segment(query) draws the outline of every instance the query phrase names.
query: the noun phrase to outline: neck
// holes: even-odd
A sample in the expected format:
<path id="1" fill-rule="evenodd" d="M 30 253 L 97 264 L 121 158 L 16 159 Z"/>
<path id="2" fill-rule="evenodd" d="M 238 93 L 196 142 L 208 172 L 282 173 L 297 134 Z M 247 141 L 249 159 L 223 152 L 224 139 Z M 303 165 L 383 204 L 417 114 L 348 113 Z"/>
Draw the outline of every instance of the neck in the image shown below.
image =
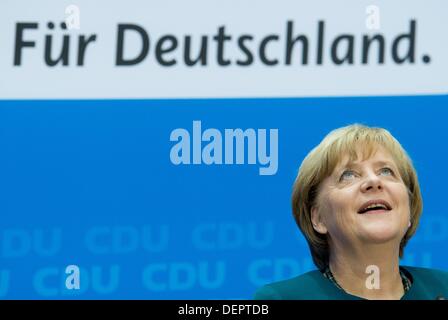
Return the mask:
<path id="1" fill-rule="evenodd" d="M 346 245 L 342 251 L 342 247 L 334 244 L 329 248 L 333 248 L 330 252 L 330 256 L 329 267 L 339 285 L 348 293 L 357 296 L 368 299 L 395 300 L 399 299 L 403 296 L 404 292 L 403 286 L 399 270 L 399 246 L 388 244 L 363 245 L 362 248 L 351 247 L 348 251 Z"/>

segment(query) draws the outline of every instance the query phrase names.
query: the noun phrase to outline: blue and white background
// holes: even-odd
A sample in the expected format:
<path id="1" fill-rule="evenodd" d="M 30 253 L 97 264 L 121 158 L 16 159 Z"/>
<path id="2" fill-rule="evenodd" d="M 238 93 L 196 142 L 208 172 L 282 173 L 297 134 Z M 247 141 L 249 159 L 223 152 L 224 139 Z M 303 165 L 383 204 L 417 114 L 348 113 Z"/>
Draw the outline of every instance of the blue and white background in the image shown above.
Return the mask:
<path id="1" fill-rule="evenodd" d="M 356 122 L 386 128 L 401 142 L 413 160 L 419 176 L 424 202 L 420 227 L 406 249 L 403 264 L 448 270 L 448 215 L 446 211 L 448 88 L 448 23 L 445 18 L 448 7 L 446 1 L 343 1 L 248 1 L 166 1 L 162 3 L 150 1 L 109 2 L 105 1 L 7 1 L 0 2 L 0 299 L 250 299 L 257 288 L 266 283 L 292 277 L 314 269 L 306 242 L 295 224 L 290 207 L 291 188 L 299 166 L 305 155 L 332 129 Z M 227 129 L 278 129 L 278 170 L 273 175 L 259 175 L 260 164 L 208 164 L 174 165 L 169 156 L 175 142 L 169 140 L 174 129 L 181 128 L 193 133 L 193 121 L 201 121 L 203 131 L 211 128 L 223 133 Z M 144 61 L 132 66 L 115 66 L 117 27 L 119 23 L 137 24 L 148 32 L 149 51 Z M 266 49 L 270 57 L 283 58 L 286 21 L 295 21 L 294 34 L 308 34 L 310 46 L 308 65 L 301 65 L 299 44 L 292 64 L 265 65 L 257 57 L 258 44 L 270 33 L 279 34 L 279 40 L 270 42 Z M 325 21 L 328 42 L 342 34 L 353 34 L 355 38 L 354 63 L 334 64 L 330 58 L 331 44 L 324 49 L 324 64 L 314 62 L 317 23 L 320 19 Z M 232 63 L 225 67 L 216 62 L 216 44 L 212 39 L 220 26 L 225 26 L 233 39 L 248 32 L 255 38 L 250 42 L 254 63 L 243 68 L 234 62 L 241 56 L 236 40 L 229 40 L 225 53 Z M 417 21 L 415 40 L 415 60 L 396 64 L 391 57 L 392 40 L 408 32 L 411 19 Z M 382 34 L 387 38 L 384 64 L 376 63 L 376 54 L 368 64 L 361 63 L 360 52 L 362 35 Z M 202 35 L 208 36 L 208 65 L 186 66 L 183 62 L 183 37 L 190 34 L 197 48 Z M 44 61 L 45 35 L 53 35 L 53 57 L 61 50 L 63 34 L 70 35 L 69 64 L 50 67 Z M 158 64 L 154 52 L 157 40 L 166 33 L 179 38 L 179 47 L 166 55 L 177 63 L 169 67 Z M 24 31 L 25 40 L 35 42 L 35 46 L 23 48 L 21 65 L 14 65 L 17 26 L 19 22 L 38 23 L 38 28 Z M 76 65 L 76 40 L 80 34 L 97 34 L 96 41 L 87 48 L 84 66 Z M 65 10 L 70 4 L 79 9 L 79 29 L 48 29 L 47 24 L 50 20 L 57 25 L 75 12 Z M 81 269 L 80 290 L 67 290 L 65 267 L 76 264 Z M 125 57 L 135 57 L 141 49 L 141 38 L 130 31 L 125 42 Z M 381 25 L 373 29 L 368 28 L 372 4 L 376 8 Z M 404 39 L 400 52 L 405 56 L 406 46 Z M 430 56 L 430 62 L 423 62 L 422 56 Z"/>

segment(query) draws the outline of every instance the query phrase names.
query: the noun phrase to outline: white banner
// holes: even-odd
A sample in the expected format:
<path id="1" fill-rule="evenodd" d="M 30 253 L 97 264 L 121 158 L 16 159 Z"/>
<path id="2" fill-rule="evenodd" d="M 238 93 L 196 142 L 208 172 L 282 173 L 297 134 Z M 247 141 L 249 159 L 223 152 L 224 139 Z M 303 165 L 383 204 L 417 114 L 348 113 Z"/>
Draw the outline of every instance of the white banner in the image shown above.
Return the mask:
<path id="1" fill-rule="evenodd" d="M 0 5 L 0 99 L 166 98 L 279 97 L 441 94 L 448 94 L 448 18 L 448 2 L 441 0 L 372 1 L 356 0 L 334 1 L 329 0 L 299 1 L 294 0 L 220 1 L 211 0 L 175 1 L 55 1 L 45 0 L 37 1 L 1 0 Z"/>

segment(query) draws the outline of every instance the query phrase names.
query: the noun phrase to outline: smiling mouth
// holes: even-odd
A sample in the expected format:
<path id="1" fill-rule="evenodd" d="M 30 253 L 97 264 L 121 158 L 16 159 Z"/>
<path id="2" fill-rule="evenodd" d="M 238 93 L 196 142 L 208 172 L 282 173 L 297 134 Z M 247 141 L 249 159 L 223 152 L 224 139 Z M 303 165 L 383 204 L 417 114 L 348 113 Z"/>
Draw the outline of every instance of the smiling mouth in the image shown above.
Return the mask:
<path id="1" fill-rule="evenodd" d="M 358 210 L 358 214 L 365 214 L 378 213 L 382 213 L 387 212 L 391 210 L 391 206 L 385 201 L 379 200 L 381 201 L 370 201 L 366 203 Z"/>

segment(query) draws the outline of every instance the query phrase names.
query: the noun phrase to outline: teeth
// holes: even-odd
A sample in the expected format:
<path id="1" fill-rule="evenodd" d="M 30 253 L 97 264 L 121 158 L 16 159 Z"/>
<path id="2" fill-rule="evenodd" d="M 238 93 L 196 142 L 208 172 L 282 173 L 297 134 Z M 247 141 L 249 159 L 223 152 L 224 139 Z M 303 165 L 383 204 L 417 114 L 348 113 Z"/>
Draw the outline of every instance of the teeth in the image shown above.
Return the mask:
<path id="1" fill-rule="evenodd" d="M 363 211 L 367 210 L 367 209 L 379 207 L 386 209 L 388 208 L 384 205 L 382 204 L 372 204 L 365 208 L 364 209 Z"/>

